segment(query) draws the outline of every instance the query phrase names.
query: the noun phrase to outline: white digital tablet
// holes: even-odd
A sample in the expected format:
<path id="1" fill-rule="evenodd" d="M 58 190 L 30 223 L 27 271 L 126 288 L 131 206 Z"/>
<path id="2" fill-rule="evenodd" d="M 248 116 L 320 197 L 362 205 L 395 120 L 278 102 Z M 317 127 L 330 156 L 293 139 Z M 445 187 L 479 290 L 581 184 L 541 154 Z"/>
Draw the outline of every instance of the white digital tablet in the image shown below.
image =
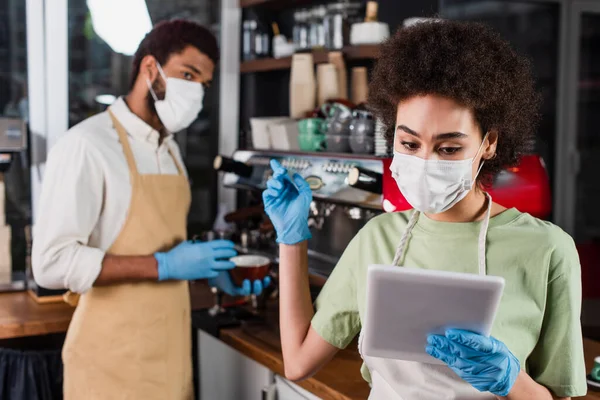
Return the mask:
<path id="1" fill-rule="evenodd" d="M 504 279 L 499 277 L 381 265 L 372 265 L 368 267 L 367 288 L 367 301 L 362 348 L 364 354 L 369 356 L 437 364 L 444 363 L 426 354 L 427 334 L 443 334 L 447 328 L 462 329 L 489 336 L 502 295 L 504 287 Z"/>

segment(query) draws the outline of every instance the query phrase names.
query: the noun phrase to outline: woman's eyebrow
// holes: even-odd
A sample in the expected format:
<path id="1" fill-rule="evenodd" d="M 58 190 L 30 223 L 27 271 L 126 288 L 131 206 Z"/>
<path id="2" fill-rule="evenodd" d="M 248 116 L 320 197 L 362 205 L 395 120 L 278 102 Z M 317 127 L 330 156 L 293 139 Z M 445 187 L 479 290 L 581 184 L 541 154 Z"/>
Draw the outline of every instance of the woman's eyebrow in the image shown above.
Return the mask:
<path id="1" fill-rule="evenodd" d="M 450 132 L 446 133 L 443 133 L 435 135 L 434 138 L 436 140 L 458 139 L 466 138 L 468 136 L 467 135 L 461 132 Z"/>
<path id="2" fill-rule="evenodd" d="M 460 132 L 449 132 L 445 133 L 441 133 L 433 136 L 434 140 L 438 140 L 459 139 L 465 138 L 469 136 L 464 133 Z M 420 137 L 420 134 L 404 125 L 398 125 L 396 129 L 403 131 L 411 135 L 416 137 Z"/>
<path id="3" fill-rule="evenodd" d="M 407 133 L 417 137 L 420 137 L 420 135 L 415 131 L 411 129 L 404 125 L 400 125 L 398 126 L 397 126 L 396 130 L 401 130 Z"/>

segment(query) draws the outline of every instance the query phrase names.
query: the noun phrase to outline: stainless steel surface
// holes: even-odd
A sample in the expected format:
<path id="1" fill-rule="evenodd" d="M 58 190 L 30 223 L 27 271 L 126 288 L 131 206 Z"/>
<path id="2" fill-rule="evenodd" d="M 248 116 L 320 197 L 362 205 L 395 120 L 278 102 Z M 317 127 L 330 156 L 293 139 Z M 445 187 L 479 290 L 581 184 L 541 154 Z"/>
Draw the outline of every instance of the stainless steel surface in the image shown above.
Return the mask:
<path id="1" fill-rule="evenodd" d="M 241 248 L 242 247 L 244 249 L 248 249 L 249 241 L 249 234 L 247 231 L 243 231 L 240 235 Z"/>
<path id="2" fill-rule="evenodd" d="M 223 294 L 217 287 L 211 287 L 211 292 L 213 293 L 215 300 L 215 305 L 211 308 L 208 310 L 209 315 L 213 316 L 213 317 L 224 312 L 225 312 L 225 310 L 222 306 Z"/>
<path id="3" fill-rule="evenodd" d="M 369 209 L 365 209 L 358 207 L 346 207 L 344 210 L 346 214 L 350 219 L 355 220 L 363 220 L 367 221 L 369 220 L 378 214 Z"/>
<path id="4" fill-rule="evenodd" d="M 318 254 L 326 254 L 336 259 L 340 257 L 352 239 L 365 224 L 372 215 L 363 211 L 361 219 L 352 219 L 347 216 L 345 207 L 336 207 L 324 220 L 320 230 L 312 229 L 312 238 L 309 242 L 309 248 Z"/>
<path id="5" fill-rule="evenodd" d="M 237 176 L 233 174 L 226 174 L 224 181 L 226 186 L 239 189 L 249 189 L 254 192 L 262 191 L 272 172 L 269 165 L 271 159 L 276 159 L 292 173 L 299 173 L 308 180 L 313 190 L 313 200 L 310 205 L 308 224 L 311 229 L 312 237 L 308 242 L 308 267 L 312 274 L 327 277 L 331 274 L 340 257 L 352 239 L 368 220 L 381 212 L 381 196 L 352 187 L 348 184 L 347 175 L 353 166 L 380 174 L 383 172 L 383 161 L 377 158 L 351 155 L 298 153 L 267 151 L 236 151 L 233 156 L 235 160 L 243 162 L 252 167 L 252 175 L 247 178 Z M 241 221 L 237 225 L 249 225 L 239 229 L 241 233 L 236 250 L 241 254 L 254 254 L 268 256 L 276 266 L 279 262 L 278 248 L 272 231 L 270 236 L 259 233 L 250 221 Z M 313 186 L 314 181 L 320 181 Z"/>
<path id="6" fill-rule="evenodd" d="M 340 258 L 317 252 L 309 248 L 308 253 L 308 264 L 309 272 L 313 274 L 325 277 L 328 277 Z M 279 266 L 278 248 L 275 243 L 272 248 L 259 250 L 245 248 L 239 245 L 234 246 L 236 250 L 240 254 L 250 254 L 263 256 L 269 258 L 274 266 Z"/>
<path id="7" fill-rule="evenodd" d="M 353 207 L 345 209 L 347 216 L 353 220 L 360 220 L 364 217 L 363 213 L 363 209 L 362 209 L 358 207 Z"/>
<path id="8" fill-rule="evenodd" d="M 318 230 L 321 230 L 325 221 L 325 219 L 329 217 L 332 211 L 336 208 L 336 204 L 330 204 L 321 202 L 317 202 L 313 201 L 310 205 L 310 211 L 308 223 L 310 228 L 314 228 Z"/>
<path id="9" fill-rule="evenodd" d="M 383 161 L 373 156 L 363 156 L 350 154 L 306 153 L 300 153 L 269 151 L 236 151 L 233 156 L 235 160 L 243 162 L 253 167 L 252 177 L 246 178 L 229 173 L 224 176 L 223 184 L 227 187 L 248 190 L 261 191 L 266 188 L 266 183 L 272 172 L 269 165 L 270 159 L 276 159 L 292 173 L 298 173 L 308 180 L 311 185 L 314 200 L 380 210 L 382 209 L 382 196 L 352 187 L 347 184 L 347 174 L 354 167 L 358 167 L 375 172 L 383 173 Z"/>

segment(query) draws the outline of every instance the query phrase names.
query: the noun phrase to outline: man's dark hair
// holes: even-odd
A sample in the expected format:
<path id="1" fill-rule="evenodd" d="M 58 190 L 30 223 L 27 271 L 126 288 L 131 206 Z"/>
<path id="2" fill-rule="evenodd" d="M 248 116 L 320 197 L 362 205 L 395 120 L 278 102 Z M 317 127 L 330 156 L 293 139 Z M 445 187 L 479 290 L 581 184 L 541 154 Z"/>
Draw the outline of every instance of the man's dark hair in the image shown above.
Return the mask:
<path id="1" fill-rule="evenodd" d="M 148 55 L 154 56 L 161 65 L 166 64 L 170 56 L 180 52 L 189 46 L 193 46 L 206 55 L 216 64 L 219 59 L 219 50 L 216 38 L 207 28 L 190 21 L 178 19 L 158 23 L 144 38 L 140 44 L 134 56 L 132 66 L 132 72 L 130 84 L 130 90 L 134 85 L 140 70 L 140 65 L 143 58 Z"/>
<path id="2" fill-rule="evenodd" d="M 393 141 L 396 119 L 396 113 L 399 102 L 414 96 L 433 94 L 449 98 L 464 106 L 471 108 L 483 134 L 490 130 L 496 130 L 498 134 L 497 157 L 486 161 L 480 175 L 486 184 L 504 167 L 516 164 L 520 156 L 528 151 L 538 120 L 539 96 L 535 89 L 529 61 L 515 52 L 506 41 L 490 28 L 478 23 L 453 21 L 420 22 L 414 26 L 401 29 L 381 47 L 380 58 L 375 66 L 369 92 L 369 106 L 382 121 L 386 129 L 386 136 L 389 141 Z"/>

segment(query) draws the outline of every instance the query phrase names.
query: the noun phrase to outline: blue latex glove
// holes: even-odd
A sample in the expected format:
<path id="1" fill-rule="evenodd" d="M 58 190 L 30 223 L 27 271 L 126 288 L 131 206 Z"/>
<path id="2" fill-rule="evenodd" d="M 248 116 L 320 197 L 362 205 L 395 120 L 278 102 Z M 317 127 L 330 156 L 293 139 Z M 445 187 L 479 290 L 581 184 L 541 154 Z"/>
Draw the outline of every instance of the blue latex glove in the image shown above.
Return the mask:
<path id="1" fill-rule="evenodd" d="M 159 281 L 172 280 L 195 280 L 211 278 L 216 278 L 220 271 L 231 269 L 235 267 L 234 263 L 221 259 L 227 259 L 237 255 L 233 242 L 224 240 L 214 240 L 216 241 L 200 242 L 184 241 L 168 252 L 159 252 L 154 254 L 158 264 L 158 277 Z"/>
<path id="2" fill-rule="evenodd" d="M 453 329 L 446 331 L 445 336 L 437 335 L 429 335 L 427 339 L 428 345 L 426 349 L 428 354 L 444 362 L 461 378 L 482 392 L 489 392 L 497 396 L 507 396 L 512 388 L 520 371 L 520 364 L 518 360 L 503 343 L 492 337 L 487 337 L 467 331 Z"/>
<path id="3" fill-rule="evenodd" d="M 242 286 L 243 287 L 236 287 L 233 283 L 228 272 L 220 272 L 216 278 L 208 280 L 210 285 L 218 288 L 230 296 L 248 296 L 252 294 L 259 296 L 262 293 L 263 289 L 269 286 L 271 282 L 271 278 L 268 276 L 262 280 L 256 280 L 251 284 L 250 280 L 244 280 Z"/>
<path id="4" fill-rule="evenodd" d="M 293 178 L 290 178 L 286 169 L 279 164 L 276 160 L 271 160 L 270 164 L 273 171 L 273 176 L 267 183 L 267 188 L 263 193 L 263 200 L 265 211 L 269 217 L 274 227 L 277 234 L 277 242 L 284 244 L 295 244 L 311 238 L 311 234 L 308 224 L 308 216 L 312 199 L 312 192 L 307 182 L 298 174 L 294 174 Z"/>

